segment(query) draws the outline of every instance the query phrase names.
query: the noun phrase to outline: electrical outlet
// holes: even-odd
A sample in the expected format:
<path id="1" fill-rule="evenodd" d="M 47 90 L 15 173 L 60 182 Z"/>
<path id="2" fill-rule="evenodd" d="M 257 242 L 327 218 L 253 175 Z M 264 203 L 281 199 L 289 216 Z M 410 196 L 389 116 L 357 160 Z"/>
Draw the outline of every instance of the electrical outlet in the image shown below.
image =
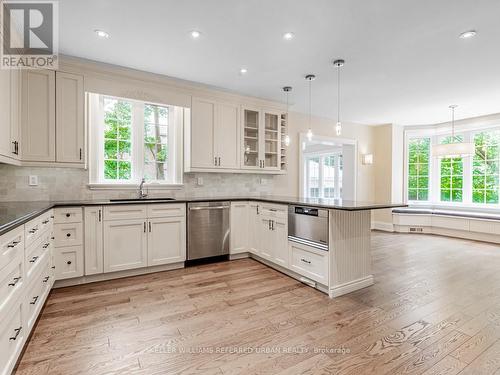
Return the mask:
<path id="1" fill-rule="evenodd" d="M 199 186 L 203 186 L 204 182 L 203 183 L 203 179 L 202 177 L 198 177 L 197 180 L 197 185 Z"/>
<path id="2" fill-rule="evenodd" d="M 38 186 L 38 176 L 34 175 L 30 175 L 29 177 L 29 181 L 28 182 L 29 186 Z"/>

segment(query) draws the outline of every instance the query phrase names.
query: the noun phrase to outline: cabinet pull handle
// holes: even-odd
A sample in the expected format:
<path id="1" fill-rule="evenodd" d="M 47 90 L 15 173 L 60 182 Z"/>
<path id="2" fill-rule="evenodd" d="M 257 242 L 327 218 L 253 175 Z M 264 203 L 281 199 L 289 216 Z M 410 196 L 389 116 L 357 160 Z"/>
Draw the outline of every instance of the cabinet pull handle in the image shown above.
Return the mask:
<path id="1" fill-rule="evenodd" d="M 14 150 L 12 152 L 13 154 L 18 155 L 19 153 L 19 149 L 18 145 L 19 145 L 18 141 L 13 141 L 12 143 L 14 147 Z"/>
<path id="2" fill-rule="evenodd" d="M 310 263 L 312 262 L 305 259 L 301 258 L 301 261 L 308 264 L 312 264 Z"/>
<path id="3" fill-rule="evenodd" d="M 256 210 L 257 214 L 261 213 L 259 211 L 259 206 L 257 203 Z"/>
<path id="4" fill-rule="evenodd" d="M 99 209 L 98 212 L 98 221 L 101 222 L 101 209 Z"/>
<path id="5" fill-rule="evenodd" d="M 262 160 L 262 168 L 265 168 L 265 160 L 266 159 Z"/>
<path id="6" fill-rule="evenodd" d="M 48 281 L 50 278 L 50 276 L 46 276 L 43 280 L 44 283 L 48 282 Z"/>
<path id="7" fill-rule="evenodd" d="M 268 229 L 271 230 L 271 220 L 268 220 Z"/>
<path id="8" fill-rule="evenodd" d="M 271 228 L 274 232 L 275 227 L 274 229 L 274 220 L 272 220 L 272 224 Z"/>
<path id="9" fill-rule="evenodd" d="M 21 278 L 22 277 L 15 277 L 14 279 L 13 277 L 13 282 L 9 283 L 8 286 L 14 286 L 18 283 Z"/>
<path id="10" fill-rule="evenodd" d="M 30 234 L 34 234 L 38 229 L 36 228 L 34 228 L 29 231 Z"/>
<path id="11" fill-rule="evenodd" d="M 79 151 L 79 159 L 82 160 L 82 148 L 80 148 Z"/>
<path id="12" fill-rule="evenodd" d="M 43 224 L 44 224 L 44 225 L 49 223 L 49 219 L 45 220 L 41 223 Z"/>
<path id="13" fill-rule="evenodd" d="M 217 166 L 217 157 L 214 157 L 214 165 Z"/>
<path id="14" fill-rule="evenodd" d="M 30 304 L 35 305 L 39 297 L 40 296 L 37 296 L 33 297 L 33 299 L 30 303 Z"/>
<path id="15" fill-rule="evenodd" d="M 218 166 L 221 166 L 221 157 L 218 157 Z"/>
<path id="16" fill-rule="evenodd" d="M 22 326 L 21 326 L 18 328 L 14 329 L 15 333 L 15 335 L 9 338 L 9 341 L 15 341 L 19 335 L 22 329 Z"/>
<path id="17" fill-rule="evenodd" d="M 33 263 L 35 263 L 37 261 L 38 257 L 39 256 L 35 256 L 28 262 Z"/>
<path id="18" fill-rule="evenodd" d="M 49 243 L 47 243 L 43 245 L 42 248 L 44 249 L 49 248 L 47 247 L 51 244 Z"/>
<path id="19" fill-rule="evenodd" d="M 20 241 L 14 241 L 6 246 L 8 247 L 6 248 L 14 248 L 18 243 L 19 245 Z"/>
<path id="20" fill-rule="evenodd" d="M 149 227 L 149 231 L 151 234 L 152 230 L 152 227 L 151 222 L 148 222 Z"/>
<path id="21" fill-rule="evenodd" d="M 144 222 L 144 233 L 146 233 L 146 222 Z"/>

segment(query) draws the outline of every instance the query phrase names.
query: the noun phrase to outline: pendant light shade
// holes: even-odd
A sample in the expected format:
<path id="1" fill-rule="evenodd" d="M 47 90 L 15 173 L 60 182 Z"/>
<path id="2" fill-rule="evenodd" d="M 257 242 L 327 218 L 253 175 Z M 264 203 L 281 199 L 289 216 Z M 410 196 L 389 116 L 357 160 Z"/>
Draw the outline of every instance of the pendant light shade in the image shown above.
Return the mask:
<path id="1" fill-rule="evenodd" d="M 341 91 L 340 90 L 341 85 L 340 76 L 340 70 L 343 65 L 344 67 L 345 61 L 342 59 L 338 59 L 333 62 L 333 64 L 337 69 L 337 76 L 338 80 L 337 85 L 337 122 L 335 128 L 335 132 L 338 137 L 342 134 L 342 124 L 340 118 L 341 101 L 340 100 Z"/>
<path id="2" fill-rule="evenodd" d="M 312 74 L 310 74 L 305 77 L 309 84 L 309 123 L 309 127 L 306 135 L 309 141 L 311 141 L 313 136 L 313 134 L 311 126 L 312 107 L 311 100 L 311 84 L 314 79 L 315 81 L 316 76 Z"/>
<path id="3" fill-rule="evenodd" d="M 457 107 L 457 105 L 450 105 L 449 107 L 452 112 L 452 133 L 451 138 L 452 142 L 445 144 L 437 144 L 432 147 L 432 156 L 440 158 L 449 158 L 466 157 L 474 155 L 475 151 L 475 147 L 474 143 L 468 142 L 456 142 L 457 138 L 455 135 L 454 123 L 455 121 L 455 110 Z"/>
<path id="4" fill-rule="evenodd" d="M 290 144 L 290 137 L 288 132 L 289 122 L 289 94 L 292 90 L 292 87 L 290 86 L 286 86 L 282 88 L 286 96 L 286 120 L 287 132 L 284 139 L 285 146 L 287 146 L 287 148 Z"/>

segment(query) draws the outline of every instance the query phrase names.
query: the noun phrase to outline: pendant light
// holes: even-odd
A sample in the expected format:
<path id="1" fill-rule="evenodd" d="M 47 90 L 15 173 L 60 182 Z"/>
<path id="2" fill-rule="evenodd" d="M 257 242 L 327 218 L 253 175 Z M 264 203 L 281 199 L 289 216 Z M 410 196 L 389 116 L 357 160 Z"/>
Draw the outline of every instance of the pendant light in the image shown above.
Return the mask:
<path id="1" fill-rule="evenodd" d="M 341 88 L 340 73 L 340 69 L 343 65 L 344 67 L 345 61 L 342 59 L 338 59 L 333 62 L 333 64 L 337 69 L 337 79 L 338 77 L 337 86 L 337 122 L 335 127 L 335 131 L 337 136 L 340 136 L 342 132 L 342 125 L 340 119 L 340 108 L 341 104 L 340 97 L 341 93 L 340 86 Z"/>
<path id="2" fill-rule="evenodd" d="M 311 102 L 311 89 L 312 81 L 315 80 L 316 76 L 312 74 L 308 74 L 305 78 L 309 83 L 309 128 L 307 132 L 307 137 L 309 141 L 311 141 L 313 136 L 313 134 L 311 126 L 312 109 Z"/>
<path id="3" fill-rule="evenodd" d="M 290 86 L 289 86 L 282 87 L 286 97 L 286 124 L 287 130 L 284 141 L 286 146 L 288 147 L 290 144 L 290 137 L 288 132 L 289 120 L 289 94 L 292 90 L 292 87 Z"/>
<path id="4" fill-rule="evenodd" d="M 432 147 L 432 152 L 433 156 L 440 158 L 446 158 L 465 157 L 474 155 L 475 151 L 475 144 L 470 142 L 466 143 L 457 141 L 457 137 L 455 135 L 455 110 L 457 107 L 457 105 L 450 105 L 449 107 L 452 112 L 452 126 L 451 143 L 445 144 L 437 144 Z"/>

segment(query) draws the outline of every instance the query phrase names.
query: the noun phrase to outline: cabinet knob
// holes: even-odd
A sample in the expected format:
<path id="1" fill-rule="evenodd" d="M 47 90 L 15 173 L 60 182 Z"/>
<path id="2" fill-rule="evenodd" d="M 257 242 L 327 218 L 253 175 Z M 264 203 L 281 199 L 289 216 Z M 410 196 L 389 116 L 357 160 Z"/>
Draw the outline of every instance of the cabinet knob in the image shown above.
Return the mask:
<path id="1" fill-rule="evenodd" d="M 70 213 L 66 213 L 66 217 L 68 218 L 72 215 Z"/>
<path id="2" fill-rule="evenodd" d="M 72 235 L 69 233 L 67 233 L 66 236 L 69 237 Z"/>
<path id="3" fill-rule="evenodd" d="M 70 265 L 73 263 L 70 261 L 65 262 L 68 264 L 66 265 Z"/>

